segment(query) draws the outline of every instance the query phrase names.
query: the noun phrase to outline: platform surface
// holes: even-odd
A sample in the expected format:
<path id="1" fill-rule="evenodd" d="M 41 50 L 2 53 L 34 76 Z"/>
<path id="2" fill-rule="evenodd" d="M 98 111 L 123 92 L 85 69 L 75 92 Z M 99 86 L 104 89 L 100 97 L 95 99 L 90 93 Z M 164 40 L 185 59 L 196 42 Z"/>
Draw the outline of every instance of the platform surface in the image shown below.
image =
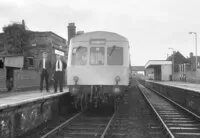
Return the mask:
<path id="1" fill-rule="evenodd" d="M 40 92 L 40 90 L 34 90 L 22 92 L 11 92 L 3 93 L 1 94 L 0 92 L 0 109 L 4 109 L 6 108 L 15 106 L 31 102 L 39 100 L 46 99 L 53 97 L 59 96 L 69 92 L 69 89 L 66 87 L 64 87 L 63 90 L 63 92 L 59 92 L 59 91 L 56 93 L 55 94 L 51 88 L 50 92 L 45 92 L 47 91 Z"/>
<path id="2" fill-rule="evenodd" d="M 196 92 L 200 93 L 200 84 L 191 83 L 187 82 L 173 81 L 157 81 L 147 80 L 145 81 L 159 84 L 169 86 L 178 88 L 187 90 Z"/>

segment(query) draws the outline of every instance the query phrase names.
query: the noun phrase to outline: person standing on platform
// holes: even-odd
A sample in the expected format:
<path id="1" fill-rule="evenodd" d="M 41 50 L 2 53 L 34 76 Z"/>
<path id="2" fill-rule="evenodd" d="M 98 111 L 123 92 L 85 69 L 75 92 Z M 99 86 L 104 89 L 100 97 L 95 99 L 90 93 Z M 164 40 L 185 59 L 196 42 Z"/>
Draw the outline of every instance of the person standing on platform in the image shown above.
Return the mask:
<path id="1" fill-rule="evenodd" d="M 57 88 L 58 82 L 60 87 L 60 92 L 63 92 L 63 79 L 64 71 L 66 68 L 66 63 L 62 61 L 60 55 L 57 55 L 56 58 L 57 59 L 54 65 L 54 88 L 55 92 L 54 90 L 55 94 L 57 92 Z"/>
<path id="2" fill-rule="evenodd" d="M 45 78 L 46 86 L 46 91 L 49 92 L 49 87 L 48 80 L 51 68 L 51 62 L 47 59 L 48 55 L 48 54 L 47 52 L 43 52 L 43 57 L 40 61 L 39 64 L 39 68 L 41 72 L 40 77 L 40 90 L 42 93 L 43 87 L 43 82 Z"/>

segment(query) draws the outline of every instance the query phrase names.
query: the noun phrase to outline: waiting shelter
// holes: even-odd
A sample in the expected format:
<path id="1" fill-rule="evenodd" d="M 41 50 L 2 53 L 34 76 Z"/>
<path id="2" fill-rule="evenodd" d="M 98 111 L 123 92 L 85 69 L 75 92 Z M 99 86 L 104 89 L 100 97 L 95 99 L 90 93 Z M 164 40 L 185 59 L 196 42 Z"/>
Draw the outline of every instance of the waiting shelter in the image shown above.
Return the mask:
<path id="1" fill-rule="evenodd" d="M 167 81 L 172 80 L 172 61 L 160 60 L 149 60 L 145 65 L 145 74 L 147 78 L 152 80 Z"/>

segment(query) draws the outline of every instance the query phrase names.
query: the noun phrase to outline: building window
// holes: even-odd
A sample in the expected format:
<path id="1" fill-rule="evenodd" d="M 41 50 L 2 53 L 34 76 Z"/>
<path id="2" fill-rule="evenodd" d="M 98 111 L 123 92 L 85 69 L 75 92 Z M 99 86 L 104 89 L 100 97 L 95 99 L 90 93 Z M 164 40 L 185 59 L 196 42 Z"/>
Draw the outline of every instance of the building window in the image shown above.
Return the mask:
<path id="1" fill-rule="evenodd" d="M 2 60 L 0 57 L 0 68 L 3 68 L 4 66 L 3 58 Z"/>
<path id="2" fill-rule="evenodd" d="M 28 67 L 33 67 L 34 65 L 34 58 L 32 57 L 27 57 L 28 63 Z"/>

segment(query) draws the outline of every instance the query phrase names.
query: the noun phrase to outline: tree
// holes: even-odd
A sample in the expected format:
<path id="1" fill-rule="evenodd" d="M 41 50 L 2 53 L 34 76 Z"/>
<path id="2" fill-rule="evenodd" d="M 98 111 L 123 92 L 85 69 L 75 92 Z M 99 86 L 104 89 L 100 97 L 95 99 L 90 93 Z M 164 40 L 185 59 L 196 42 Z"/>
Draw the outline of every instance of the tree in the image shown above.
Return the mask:
<path id="1" fill-rule="evenodd" d="M 15 23 L 12 24 L 4 27 L 3 26 L 3 30 L 5 35 L 6 45 L 6 49 L 8 53 L 13 55 L 18 54 L 24 54 L 25 48 L 25 47 L 28 43 L 30 35 L 30 32 L 25 29 L 24 25 Z"/>

